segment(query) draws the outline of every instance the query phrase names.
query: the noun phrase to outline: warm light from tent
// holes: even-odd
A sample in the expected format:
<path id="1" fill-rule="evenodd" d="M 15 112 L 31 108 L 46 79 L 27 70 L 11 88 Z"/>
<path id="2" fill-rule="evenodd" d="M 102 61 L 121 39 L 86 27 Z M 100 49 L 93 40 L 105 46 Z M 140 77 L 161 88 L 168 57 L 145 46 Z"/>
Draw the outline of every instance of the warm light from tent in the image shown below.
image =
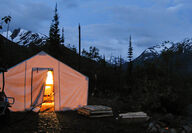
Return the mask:
<path id="1" fill-rule="evenodd" d="M 45 110 L 49 112 L 55 111 L 54 110 L 54 98 L 53 83 L 53 73 L 52 71 L 48 71 L 47 74 L 46 82 L 45 87 L 44 95 L 43 97 L 43 101 L 40 111 L 45 111 Z"/>
<path id="2" fill-rule="evenodd" d="M 45 86 L 45 91 L 44 95 L 50 95 L 53 91 L 53 90 L 52 86 Z"/>
<path id="3" fill-rule="evenodd" d="M 52 71 L 48 71 L 47 74 L 46 84 L 53 84 L 53 72 Z"/>

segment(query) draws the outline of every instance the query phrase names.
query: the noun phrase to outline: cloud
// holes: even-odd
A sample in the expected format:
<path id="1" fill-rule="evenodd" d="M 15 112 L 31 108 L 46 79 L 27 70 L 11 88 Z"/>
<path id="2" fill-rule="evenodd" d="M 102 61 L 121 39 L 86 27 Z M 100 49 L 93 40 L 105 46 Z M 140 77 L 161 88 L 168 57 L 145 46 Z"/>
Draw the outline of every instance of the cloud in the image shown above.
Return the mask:
<path id="1" fill-rule="evenodd" d="M 69 4 L 65 7 L 72 9 L 70 8 L 77 8 L 79 6 L 77 4 L 73 3 Z"/>
<path id="2" fill-rule="evenodd" d="M 79 6 L 79 1 L 77 0 L 58 0 L 58 5 L 60 5 L 60 8 L 64 8 L 69 9 L 78 8 Z"/>
<path id="3" fill-rule="evenodd" d="M 175 12 L 181 9 L 182 9 L 183 4 L 182 6 L 182 4 L 178 4 L 178 5 L 168 7 L 167 10 L 173 12 Z"/>
<path id="4" fill-rule="evenodd" d="M 187 37 L 192 37 L 192 7 L 191 9 L 192 1 L 190 0 L 126 0 L 113 0 L 109 1 L 97 0 L 57 0 L 58 8 L 60 19 L 60 26 L 65 28 L 65 38 L 66 44 L 78 46 L 78 23 L 81 23 L 82 27 L 82 47 L 87 49 L 91 46 L 95 46 L 100 49 L 100 53 L 110 56 L 111 54 L 117 56 L 121 55 L 126 58 L 129 41 L 129 36 L 132 35 L 134 52 L 134 57 L 138 56 L 145 48 L 158 44 L 166 40 L 175 41 L 179 41 Z M 0 10 L 1 8 L 0 17 L 10 15 L 12 16 L 11 29 L 19 27 L 41 33 L 48 34 L 49 26 L 53 17 L 55 1 L 47 0 L 41 0 L 43 1 L 35 0 L 1 0 Z"/>
<path id="5" fill-rule="evenodd" d="M 95 25 L 95 24 L 92 25 L 84 25 L 81 27 L 82 31 L 82 48 L 86 49 L 87 51 L 90 46 L 94 46 L 98 48 L 99 48 L 101 54 L 106 56 L 107 57 L 112 56 L 110 55 L 116 56 L 120 56 L 120 55 L 126 59 L 129 42 L 129 38 L 130 34 L 120 27 L 115 27 L 115 25 L 111 24 L 112 25 L 99 24 Z M 78 29 L 76 28 L 70 27 L 66 27 L 65 30 L 65 41 L 66 45 L 69 44 L 69 43 L 78 47 Z M 138 56 L 142 51 L 143 49 L 143 47 L 136 44 L 140 44 L 141 43 L 134 38 L 136 37 L 133 37 L 133 44 L 134 50 L 135 52 L 134 57 Z M 145 41 L 146 43 L 152 40 L 149 39 L 145 39 Z M 141 41 L 144 42 L 144 39 Z"/>
<path id="6" fill-rule="evenodd" d="M 114 20 L 116 20 L 116 23 L 122 23 L 123 26 L 131 27 L 133 34 L 142 37 L 142 35 L 146 36 L 154 37 L 155 40 L 179 39 L 180 39 L 186 35 L 186 34 L 181 35 L 180 33 L 182 33 L 186 32 L 191 30 L 187 29 L 192 25 L 188 23 L 187 24 L 187 20 L 183 20 L 181 16 L 175 12 L 173 12 L 173 7 L 175 11 L 177 7 L 181 8 L 181 6 L 169 7 L 167 11 L 166 8 L 159 8 L 157 11 L 155 7 L 148 8 L 144 8 L 125 6 L 121 6 L 123 7 L 117 7 L 112 9 L 112 10 L 114 14 Z"/>
<path id="7" fill-rule="evenodd" d="M 3 16 L 10 15 L 12 16 L 12 21 L 11 19 L 10 28 L 12 29 L 20 27 L 29 30 L 33 30 L 34 32 L 38 32 L 40 28 L 44 26 L 44 24 L 51 20 L 52 15 L 52 11 L 53 12 L 51 8 L 42 2 L 32 2 L 32 1 L 20 3 L 15 3 L 11 0 L 9 2 L 7 1 L 3 1 L 0 3 L 7 6 L 0 6 L 1 10 L 0 15 L 1 19 Z M 13 2 L 14 4 L 11 3 Z"/>

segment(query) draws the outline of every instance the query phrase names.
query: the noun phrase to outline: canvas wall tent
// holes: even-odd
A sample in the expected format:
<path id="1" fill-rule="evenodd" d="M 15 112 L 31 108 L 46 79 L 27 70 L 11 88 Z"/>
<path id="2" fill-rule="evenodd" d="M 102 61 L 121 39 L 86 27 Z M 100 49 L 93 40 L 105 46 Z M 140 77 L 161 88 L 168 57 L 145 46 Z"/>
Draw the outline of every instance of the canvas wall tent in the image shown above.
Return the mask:
<path id="1" fill-rule="evenodd" d="M 15 103 L 10 110 L 15 111 L 23 111 L 31 108 L 31 106 L 35 106 L 42 103 L 44 87 L 45 80 L 47 75 L 47 71 L 49 70 L 53 71 L 54 87 L 54 103 L 55 111 L 61 111 L 66 110 L 75 109 L 84 105 L 87 105 L 88 91 L 88 78 L 80 73 L 54 58 L 42 51 L 34 56 L 11 68 L 5 74 L 5 91 L 6 95 L 15 98 Z M 0 88 L 2 85 L 2 75 L 0 75 Z"/>

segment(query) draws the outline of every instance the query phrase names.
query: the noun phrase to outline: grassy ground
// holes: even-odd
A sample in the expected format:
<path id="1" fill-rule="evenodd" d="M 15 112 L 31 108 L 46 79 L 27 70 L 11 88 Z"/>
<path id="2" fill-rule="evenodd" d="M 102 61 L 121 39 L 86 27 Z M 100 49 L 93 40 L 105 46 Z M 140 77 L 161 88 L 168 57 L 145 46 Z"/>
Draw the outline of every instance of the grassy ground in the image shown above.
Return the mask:
<path id="1" fill-rule="evenodd" d="M 10 121 L 7 122 L 7 124 L 1 124 L 0 128 L 0 132 L 24 132 L 22 133 L 28 132 L 26 133 L 35 132 L 55 132 L 76 133 L 109 133 L 107 132 L 114 133 L 120 133 L 118 132 L 125 133 L 123 132 L 130 133 L 139 133 L 144 132 L 145 128 L 142 123 L 131 123 L 126 120 L 118 119 L 116 117 L 116 112 L 114 117 L 98 118 L 90 118 L 83 116 L 79 115 L 76 111 L 69 111 L 65 112 L 45 113 L 23 112 L 11 112 L 10 117 L 11 117 Z M 89 104 L 96 104 L 107 105 L 113 107 L 113 106 L 118 107 L 114 101 L 108 100 L 104 100 L 96 98 L 91 98 L 93 99 L 89 100 Z M 114 109 L 118 111 L 118 108 Z"/>
<path id="2" fill-rule="evenodd" d="M 10 115 L 10 120 L 7 122 L 2 121 L 2 119 L 0 119 L 1 123 L 0 128 L 0 132 L 6 133 L 19 132 L 17 133 L 22 132 L 33 132 L 37 131 L 38 114 L 33 112 L 11 112 Z"/>
<path id="3" fill-rule="evenodd" d="M 1 124 L 0 132 L 2 133 L 15 132 L 31 133 L 38 132 L 52 132 L 83 133 L 109 133 L 107 132 L 114 133 L 120 133 L 118 132 L 125 133 L 123 132 L 130 133 L 139 133 L 144 132 L 145 129 L 142 123 L 129 123 L 128 121 L 124 120 L 118 120 L 113 117 L 103 118 L 89 118 L 82 116 L 78 115 L 75 111 L 69 111 L 67 112 L 56 112 L 56 121 L 54 117 L 51 117 L 52 113 L 49 113 L 43 114 L 48 116 L 51 118 L 43 117 L 45 118 L 40 117 L 38 113 L 32 113 L 34 112 L 26 113 L 11 113 L 11 119 L 8 123 L 3 125 Z"/>

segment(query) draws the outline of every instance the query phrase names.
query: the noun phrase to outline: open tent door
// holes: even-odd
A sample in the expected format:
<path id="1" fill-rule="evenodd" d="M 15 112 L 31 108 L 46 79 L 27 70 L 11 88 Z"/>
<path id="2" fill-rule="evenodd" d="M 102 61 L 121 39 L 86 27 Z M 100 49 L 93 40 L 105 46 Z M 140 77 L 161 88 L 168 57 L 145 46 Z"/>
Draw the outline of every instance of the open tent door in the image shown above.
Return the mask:
<path id="1" fill-rule="evenodd" d="M 40 111 L 44 111 L 53 112 L 54 110 L 54 95 L 53 80 L 53 71 L 49 71 L 48 70 L 45 84 L 45 88 L 43 97 L 43 101 Z"/>
<path id="2" fill-rule="evenodd" d="M 40 111 L 47 111 L 45 110 L 51 111 L 49 110 L 54 111 L 54 101 L 53 84 L 53 70 L 49 68 L 34 68 L 32 69 L 31 80 L 31 106 L 34 108 L 40 108 Z"/>
<path id="3" fill-rule="evenodd" d="M 47 72 L 48 70 L 41 69 L 37 68 L 33 68 L 31 74 L 31 105 L 32 107 L 36 107 L 41 105 L 43 101 L 42 98 L 43 100 L 43 95 L 45 83 Z"/>

